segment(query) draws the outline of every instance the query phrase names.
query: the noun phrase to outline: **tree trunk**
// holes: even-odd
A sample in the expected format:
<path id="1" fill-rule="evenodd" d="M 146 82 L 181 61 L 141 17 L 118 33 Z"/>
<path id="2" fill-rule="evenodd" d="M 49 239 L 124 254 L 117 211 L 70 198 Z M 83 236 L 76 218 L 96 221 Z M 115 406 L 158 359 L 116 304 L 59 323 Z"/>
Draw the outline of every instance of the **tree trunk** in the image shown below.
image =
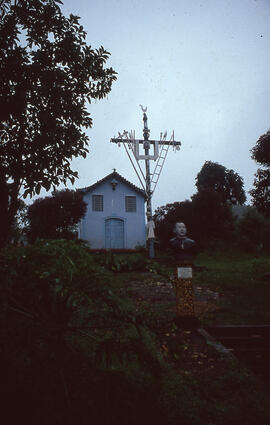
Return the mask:
<path id="1" fill-rule="evenodd" d="M 0 177 L 0 248 L 4 247 L 11 241 L 12 233 L 12 229 L 18 208 L 19 183 L 19 182 L 15 181 L 14 183 L 10 184 Z"/>

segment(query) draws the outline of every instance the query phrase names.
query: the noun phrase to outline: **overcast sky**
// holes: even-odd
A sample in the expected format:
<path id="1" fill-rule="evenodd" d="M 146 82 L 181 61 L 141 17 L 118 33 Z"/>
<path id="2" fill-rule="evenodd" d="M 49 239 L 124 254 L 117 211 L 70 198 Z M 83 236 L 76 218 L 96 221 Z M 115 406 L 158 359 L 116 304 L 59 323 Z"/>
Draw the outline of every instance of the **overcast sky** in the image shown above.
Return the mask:
<path id="1" fill-rule="evenodd" d="M 250 150 L 255 144 L 260 135 L 264 134 L 270 126 L 270 0 L 100 0 L 96 1 L 82 0 L 64 0 L 62 9 L 65 14 L 71 13 L 81 17 L 81 22 L 88 34 L 87 41 L 94 49 L 103 45 L 111 54 L 108 64 L 119 73 L 108 98 L 89 105 L 94 127 L 87 132 L 90 138 L 90 152 L 86 159 L 79 159 L 73 162 L 74 169 L 78 170 L 80 177 L 75 183 L 76 188 L 88 186 L 112 172 L 113 168 L 136 185 L 140 185 L 123 148 L 111 143 L 110 139 L 124 130 L 135 130 L 137 138 L 142 138 L 142 112 L 139 105 L 148 106 L 148 124 L 151 131 L 150 139 L 159 139 L 161 131 L 175 132 L 175 139 L 182 142 L 181 150 L 175 153 L 171 150 L 168 155 L 153 200 L 154 208 L 167 203 L 188 199 L 196 192 L 195 178 L 206 160 L 217 162 L 243 176 L 246 193 L 252 188 L 255 171 L 258 167 L 250 157 Z"/>

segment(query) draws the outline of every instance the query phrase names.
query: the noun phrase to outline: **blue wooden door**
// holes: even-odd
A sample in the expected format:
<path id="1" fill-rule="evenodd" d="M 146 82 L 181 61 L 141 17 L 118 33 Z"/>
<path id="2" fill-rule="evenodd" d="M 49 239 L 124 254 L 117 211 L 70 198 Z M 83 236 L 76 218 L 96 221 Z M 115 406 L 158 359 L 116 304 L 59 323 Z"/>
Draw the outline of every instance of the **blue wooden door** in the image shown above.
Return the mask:
<path id="1" fill-rule="evenodd" d="M 114 218 L 110 219 L 105 220 L 105 247 L 107 248 L 116 249 L 120 249 L 124 248 L 124 221 L 121 219 Z"/>

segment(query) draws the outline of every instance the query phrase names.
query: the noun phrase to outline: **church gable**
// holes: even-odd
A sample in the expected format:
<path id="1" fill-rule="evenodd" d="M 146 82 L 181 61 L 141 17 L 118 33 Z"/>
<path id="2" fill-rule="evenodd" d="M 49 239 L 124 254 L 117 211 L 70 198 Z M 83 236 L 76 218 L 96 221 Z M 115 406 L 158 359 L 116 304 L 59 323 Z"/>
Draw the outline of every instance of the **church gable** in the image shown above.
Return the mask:
<path id="1" fill-rule="evenodd" d="M 92 191 L 102 184 L 109 182 L 112 186 L 115 184 L 117 185 L 119 181 L 126 185 L 131 189 L 135 191 L 144 197 L 145 197 L 145 192 L 132 183 L 130 182 L 118 173 L 115 171 L 106 176 L 104 178 L 89 186 L 78 190 L 84 193 Z"/>

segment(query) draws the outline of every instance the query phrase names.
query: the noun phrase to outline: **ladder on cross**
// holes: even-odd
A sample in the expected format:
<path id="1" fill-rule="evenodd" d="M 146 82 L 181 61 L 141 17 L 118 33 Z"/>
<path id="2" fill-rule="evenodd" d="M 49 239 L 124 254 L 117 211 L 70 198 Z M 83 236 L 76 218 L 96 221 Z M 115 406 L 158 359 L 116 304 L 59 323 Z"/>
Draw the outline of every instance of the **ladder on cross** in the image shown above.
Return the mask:
<path id="1" fill-rule="evenodd" d="M 159 145 L 161 148 L 160 153 L 155 166 L 153 173 L 152 172 L 151 177 L 152 195 L 154 192 L 160 177 L 163 167 L 165 161 L 167 156 L 168 152 L 170 146 L 173 145 L 174 139 L 174 131 L 169 142 L 170 143 L 166 142 L 166 133 L 162 139 L 162 133 L 161 136 Z"/>

